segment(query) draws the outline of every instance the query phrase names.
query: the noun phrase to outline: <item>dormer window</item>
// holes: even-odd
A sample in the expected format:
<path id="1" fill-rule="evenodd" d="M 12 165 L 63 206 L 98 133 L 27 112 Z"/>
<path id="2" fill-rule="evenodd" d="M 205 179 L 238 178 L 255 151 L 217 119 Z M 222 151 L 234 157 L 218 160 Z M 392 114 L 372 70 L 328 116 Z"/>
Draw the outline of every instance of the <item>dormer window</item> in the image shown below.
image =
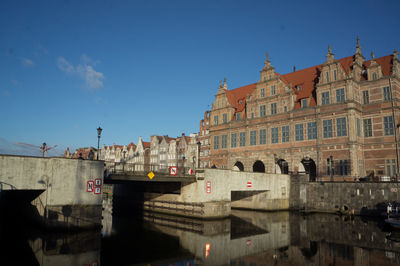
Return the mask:
<path id="1" fill-rule="evenodd" d="M 239 100 L 239 104 L 241 105 L 242 104 L 242 100 Z"/>
<path id="2" fill-rule="evenodd" d="M 374 80 L 378 79 L 377 78 L 377 74 L 374 72 L 373 71 L 372 78 Z"/>
<path id="3" fill-rule="evenodd" d="M 236 116 L 236 117 L 238 121 L 242 118 L 240 118 L 240 114 L 239 112 Z"/>
<path id="4" fill-rule="evenodd" d="M 306 108 L 307 106 L 307 99 L 302 99 L 301 102 L 301 106 L 302 108 Z"/>
<path id="5" fill-rule="evenodd" d="M 298 85 L 300 86 L 297 86 L 298 91 L 301 91 L 302 90 L 302 86 Z"/>

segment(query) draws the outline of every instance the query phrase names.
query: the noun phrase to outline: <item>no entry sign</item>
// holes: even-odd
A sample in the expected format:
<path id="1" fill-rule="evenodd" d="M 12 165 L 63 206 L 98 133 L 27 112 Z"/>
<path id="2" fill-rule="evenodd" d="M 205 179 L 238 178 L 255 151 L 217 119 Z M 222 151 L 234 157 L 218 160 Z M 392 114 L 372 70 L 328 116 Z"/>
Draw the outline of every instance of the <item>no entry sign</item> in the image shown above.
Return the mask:
<path id="1" fill-rule="evenodd" d="M 211 193 L 211 181 L 207 181 L 206 184 L 206 193 L 209 194 Z"/>
<path id="2" fill-rule="evenodd" d="M 170 169 L 169 174 L 175 176 L 177 175 L 177 166 L 170 166 Z"/>
<path id="3" fill-rule="evenodd" d="M 250 188 L 252 187 L 252 182 L 247 182 L 247 187 Z"/>

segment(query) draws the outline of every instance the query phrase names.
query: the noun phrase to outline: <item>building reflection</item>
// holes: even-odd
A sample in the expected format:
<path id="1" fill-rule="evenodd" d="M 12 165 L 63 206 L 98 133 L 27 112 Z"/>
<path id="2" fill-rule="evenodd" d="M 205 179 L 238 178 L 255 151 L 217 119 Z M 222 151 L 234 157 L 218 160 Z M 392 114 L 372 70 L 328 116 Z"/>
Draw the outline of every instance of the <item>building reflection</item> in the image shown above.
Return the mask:
<path id="1" fill-rule="evenodd" d="M 193 254 L 195 264 L 206 265 L 396 265 L 400 263 L 400 247 L 395 240 L 391 240 L 387 237 L 389 232 L 382 231 L 375 221 L 364 221 L 359 217 L 348 220 L 336 215 L 325 215 L 319 214 L 303 216 L 296 213 L 282 212 L 272 213 L 232 210 L 232 218 L 218 221 L 203 221 L 152 213 L 144 213 L 144 222 L 148 228 L 179 239 L 180 246 Z M 172 265 L 183 261 L 170 262 Z"/>

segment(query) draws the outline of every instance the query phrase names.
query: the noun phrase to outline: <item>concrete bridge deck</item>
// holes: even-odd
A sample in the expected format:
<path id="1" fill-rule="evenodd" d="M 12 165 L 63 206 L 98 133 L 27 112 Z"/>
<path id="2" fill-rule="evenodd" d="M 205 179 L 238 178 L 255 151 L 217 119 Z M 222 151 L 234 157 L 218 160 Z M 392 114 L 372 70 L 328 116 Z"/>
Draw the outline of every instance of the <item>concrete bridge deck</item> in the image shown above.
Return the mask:
<path id="1" fill-rule="evenodd" d="M 218 218 L 230 216 L 231 207 L 264 210 L 285 210 L 289 209 L 290 175 L 247 172 L 243 172 L 220 169 L 200 169 L 192 180 L 184 179 L 187 177 L 155 177 L 151 180 L 147 177 L 130 176 L 128 179 L 135 182 L 139 181 L 148 184 L 159 182 L 179 182 L 178 186 L 171 186 L 172 194 L 165 191 L 161 193 L 144 192 L 142 200 L 143 208 L 149 210 L 168 213 L 201 218 Z M 128 198 L 137 193 L 138 185 L 124 183 L 115 185 L 114 193 L 117 197 Z M 112 180 L 122 179 L 120 176 L 112 175 Z"/>

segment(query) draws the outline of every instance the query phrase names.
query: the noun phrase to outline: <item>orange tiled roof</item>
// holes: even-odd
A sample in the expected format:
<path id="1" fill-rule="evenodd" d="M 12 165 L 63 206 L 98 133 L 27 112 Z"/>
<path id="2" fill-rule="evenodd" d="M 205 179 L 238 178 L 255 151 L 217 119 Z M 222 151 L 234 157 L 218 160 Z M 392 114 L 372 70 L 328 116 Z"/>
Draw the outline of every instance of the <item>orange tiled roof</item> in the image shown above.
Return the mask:
<path id="1" fill-rule="evenodd" d="M 246 97 L 247 95 L 251 95 L 254 91 L 256 87 L 256 82 L 252 84 L 248 85 L 231 90 L 227 91 L 226 94 L 228 98 L 229 102 L 234 109 L 235 107 L 236 112 L 241 112 L 244 110 L 246 101 Z"/>
<path id="2" fill-rule="evenodd" d="M 136 150 L 136 146 L 132 141 L 128 146 L 128 150 L 132 149 L 135 150 Z"/>
<path id="3" fill-rule="evenodd" d="M 143 140 L 142 144 L 143 142 L 143 147 L 146 148 L 150 148 L 150 144 L 152 143 L 148 142 L 144 142 Z"/>
<path id="4" fill-rule="evenodd" d="M 383 57 L 377 58 L 374 60 L 380 65 L 381 65 L 382 72 L 384 76 L 388 76 L 392 75 L 393 59 L 393 55 L 388 55 Z M 364 64 L 366 67 L 370 66 L 371 62 L 371 60 L 367 60 L 369 61 L 365 61 Z"/>
<path id="5" fill-rule="evenodd" d="M 292 86 L 297 96 L 295 107 L 295 109 L 300 108 L 299 100 L 306 98 L 310 98 L 309 106 L 315 106 L 316 102 L 315 95 L 313 95 L 320 73 L 322 64 L 314 66 L 282 75 L 283 74 L 275 73 L 287 86 Z M 226 93 L 231 106 L 235 108 L 236 112 L 242 112 L 245 107 L 247 94 L 251 95 L 254 91 L 256 83 L 255 83 L 228 91 Z M 383 75 L 386 76 L 392 75 L 392 69 L 393 55 L 388 55 L 383 57 L 377 58 L 375 60 L 381 67 Z M 338 60 L 347 75 L 352 69 L 354 56 L 349 56 Z M 364 68 L 368 67 L 372 61 L 370 60 L 364 62 Z M 301 90 L 297 90 L 298 86 L 302 86 Z M 362 75 L 361 80 L 366 79 Z M 240 100 L 242 100 L 240 105 Z"/>

